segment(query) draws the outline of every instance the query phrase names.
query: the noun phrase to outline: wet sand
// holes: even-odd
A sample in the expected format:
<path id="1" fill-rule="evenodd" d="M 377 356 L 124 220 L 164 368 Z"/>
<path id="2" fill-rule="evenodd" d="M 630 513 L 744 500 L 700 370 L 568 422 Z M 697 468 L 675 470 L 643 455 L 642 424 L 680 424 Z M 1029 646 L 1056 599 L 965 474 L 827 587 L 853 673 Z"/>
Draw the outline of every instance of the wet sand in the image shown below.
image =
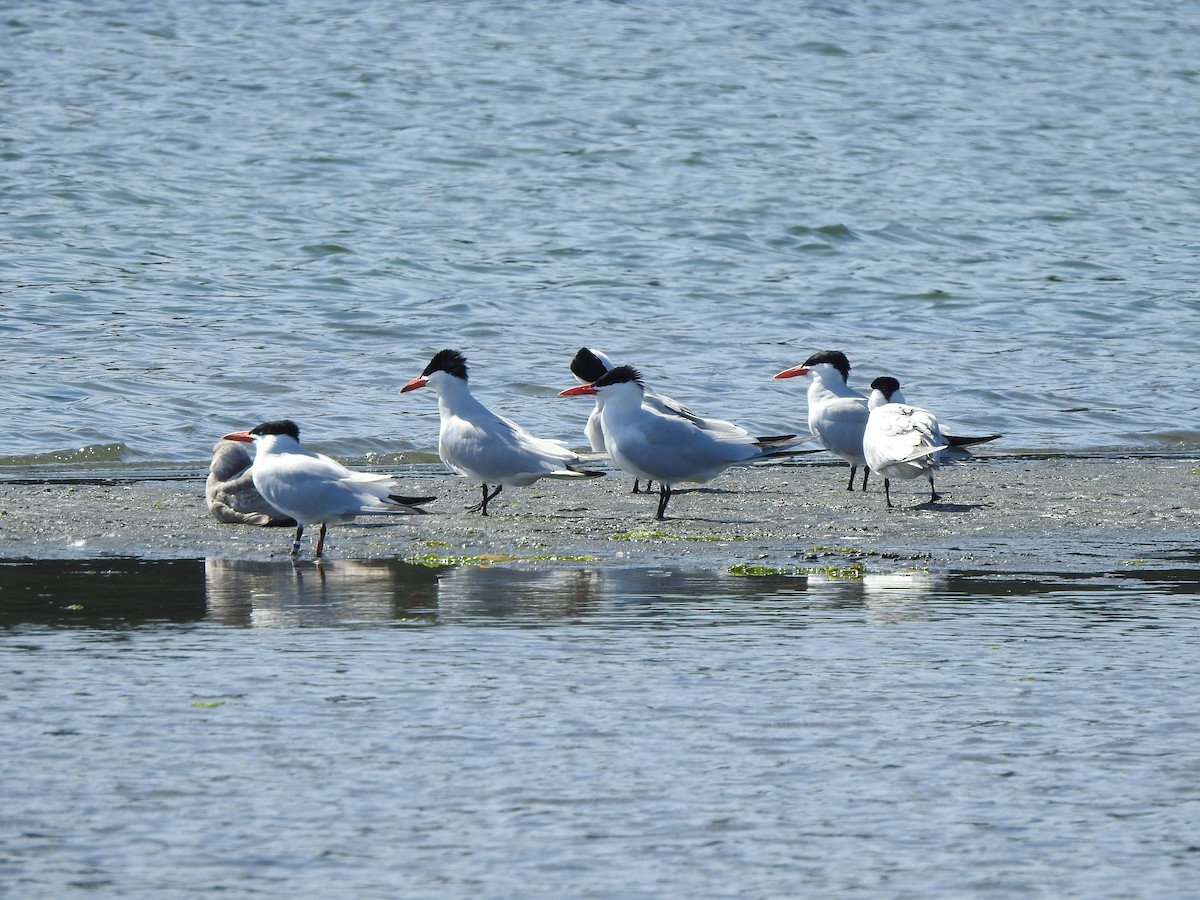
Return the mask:
<path id="1" fill-rule="evenodd" d="M 1126 565 L 1177 565 L 1181 557 L 1195 562 L 1200 551 L 1200 457 L 1064 458 L 996 456 L 948 468 L 939 473 L 940 502 L 930 503 L 924 482 L 893 482 L 894 509 L 886 509 L 880 481 L 866 493 L 845 490 L 847 468 L 819 461 L 734 469 L 707 486 L 678 489 L 662 522 L 654 519 L 656 496 L 631 494 L 631 479 L 616 471 L 587 482 L 543 481 L 532 487 L 508 489 L 492 502 L 488 518 L 463 510 L 478 499 L 479 486 L 427 465 L 399 470 L 417 492 L 439 496 L 426 515 L 370 519 L 331 528 L 326 554 L 330 559 L 433 558 L 508 565 L 565 566 L 572 565 L 754 567 L 787 570 L 860 564 L 868 571 L 892 571 L 911 566 L 1008 572 L 1102 572 Z M 205 470 L 170 477 L 127 475 L 119 479 L 65 480 L 46 476 L 0 482 L 0 559 L 85 559 L 102 557 L 270 559 L 288 556 L 293 529 L 221 524 L 208 515 L 203 495 Z M 311 559 L 312 541 L 307 533 L 301 559 Z"/>

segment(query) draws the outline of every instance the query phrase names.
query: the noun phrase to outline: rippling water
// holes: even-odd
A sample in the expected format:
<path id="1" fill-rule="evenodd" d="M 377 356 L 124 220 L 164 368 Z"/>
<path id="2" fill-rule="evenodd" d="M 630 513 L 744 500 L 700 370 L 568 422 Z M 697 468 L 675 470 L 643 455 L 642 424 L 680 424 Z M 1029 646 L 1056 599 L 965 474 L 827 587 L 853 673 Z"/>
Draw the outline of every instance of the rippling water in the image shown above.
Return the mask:
<path id="1" fill-rule="evenodd" d="M 582 442 L 583 408 L 555 398 L 579 344 L 601 347 L 696 408 L 773 434 L 804 423 L 803 385 L 770 378 L 820 348 L 846 349 L 860 387 L 886 371 L 963 432 L 1004 431 L 1006 451 L 1200 450 L 1200 250 L 1194 113 L 1200 106 L 1200 11 L 1180 1 L 1066 9 L 1058 2 L 757 3 L 251 2 L 8 2 L 0 18 L 0 292 L 0 467 L 116 468 L 201 463 L 221 433 L 285 415 L 299 420 L 309 444 L 351 460 L 428 461 L 437 443 L 432 399 L 395 394 L 443 346 L 466 351 L 480 398 L 538 432 Z M 259 895 L 393 897 L 1188 896 L 1198 879 L 1195 556 L 1177 566 L 1082 576 L 904 573 L 842 583 L 667 570 L 425 570 L 390 561 L 299 565 L 222 560 L 3 563 L 0 570 L 0 887 L 22 897 Z"/>
<path id="2" fill-rule="evenodd" d="M 0 565 L 0 588 L 9 591 L 0 643 L 0 776 L 6 786 L 0 830 L 0 876 L 21 897 L 250 895 L 410 897 L 1187 896 L 1197 876 L 1196 642 L 1200 639 L 1194 557 L 1172 568 L 1110 576 L 1037 576 L 1010 582 L 982 573 L 870 575 L 861 581 L 749 578 L 675 569 L 584 570 L 426 569 L 388 561 L 303 564 L 207 560 L 143 563 L 112 560 Z M 12 591 L 25 581 L 39 588 L 14 605 Z"/>
<path id="3" fill-rule="evenodd" d="M 311 442 L 340 455 L 421 458 L 436 448 L 436 413 L 427 398 L 394 394 L 442 346 L 462 347 L 472 361 L 479 395 L 533 429 L 582 442 L 579 407 L 553 399 L 577 345 L 600 346 L 699 408 L 775 431 L 804 422 L 803 384 L 770 382 L 771 374 L 829 346 L 849 351 L 860 387 L 882 371 L 898 375 L 910 396 L 966 430 L 1003 430 L 1008 450 L 1193 449 L 1200 445 L 1195 344 L 1200 325 L 1194 113 L 1200 100 L 1200 16 L 1191 3 L 1147 2 L 1064 11 L 1059 3 L 754 4 L 490 3 L 164 3 L 9 3 L 1 24 L 0 318 L 6 356 L 0 462 L 202 461 L 221 432 L 285 414 L 299 420 Z"/>

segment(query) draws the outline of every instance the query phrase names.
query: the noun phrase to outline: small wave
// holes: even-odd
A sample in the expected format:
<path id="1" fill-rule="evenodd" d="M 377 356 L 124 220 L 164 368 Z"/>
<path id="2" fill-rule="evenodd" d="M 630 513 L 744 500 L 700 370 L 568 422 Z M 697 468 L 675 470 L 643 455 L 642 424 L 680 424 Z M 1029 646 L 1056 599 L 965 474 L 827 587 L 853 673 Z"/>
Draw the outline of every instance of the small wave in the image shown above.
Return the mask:
<path id="1" fill-rule="evenodd" d="M 68 465 L 86 463 L 118 462 L 124 459 L 130 452 L 127 445 L 119 442 L 115 443 L 89 445 L 76 449 L 67 449 L 35 454 L 4 457 L 0 457 L 0 466 Z"/>

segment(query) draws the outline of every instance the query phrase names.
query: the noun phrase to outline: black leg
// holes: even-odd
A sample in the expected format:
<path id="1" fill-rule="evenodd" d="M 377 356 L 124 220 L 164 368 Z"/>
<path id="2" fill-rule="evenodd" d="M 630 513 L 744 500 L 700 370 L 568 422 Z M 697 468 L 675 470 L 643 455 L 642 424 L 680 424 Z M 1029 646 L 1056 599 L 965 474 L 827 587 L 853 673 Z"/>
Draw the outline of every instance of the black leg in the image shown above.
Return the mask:
<path id="1" fill-rule="evenodd" d="M 502 489 L 502 485 L 497 485 L 494 491 L 489 494 L 488 485 L 485 483 L 481 485 L 481 493 L 482 499 L 480 503 L 467 507 L 465 511 L 472 512 L 479 512 L 484 516 L 488 515 L 487 508 L 489 501 L 499 494 Z"/>
<path id="2" fill-rule="evenodd" d="M 665 519 L 665 510 L 671 496 L 672 491 L 670 485 L 664 482 L 660 482 L 660 496 L 656 515 L 656 519 L 661 520 Z"/>
<path id="3" fill-rule="evenodd" d="M 934 484 L 934 478 L 930 474 L 929 479 L 931 494 L 930 503 L 934 502 L 941 499 L 941 497 L 936 491 Z"/>
<path id="4" fill-rule="evenodd" d="M 633 485 L 632 493 L 637 494 L 641 492 L 639 489 L 639 479 L 635 478 Z"/>
<path id="5" fill-rule="evenodd" d="M 322 555 L 327 531 L 327 525 L 323 522 L 320 527 L 318 538 L 315 548 L 314 556 L 319 559 Z"/>
<path id="6" fill-rule="evenodd" d="M 861 488 L 862 492 L 866 492 L 867 488 L 867 482 L 870 471 L 869 467 L 864 466 L 863 473 L 862 484 Z"/>
<path id="7" fill-rule="evenodd" d="M 857 471 L 857 467 L 852 465 L 850 468 L 850 475 L 849 482 L 847 488 L 848 491 L 854 491 L 855 476 Z"/>
<path id="8" fill-rule="evenodd" d="M 893 505 L 890 499 L 890 479 L 884 477 L 885 496 L 888 509 L 889 508 L 893 508 Z"/>
<path id="9" fill-rule="evenodd" d="M 299 554 L 301 547 L 301 541 L 304 530 L 304 524 L 299 524 L 296 531 L 292 548 L 290 555 L 295 556 Z"/>

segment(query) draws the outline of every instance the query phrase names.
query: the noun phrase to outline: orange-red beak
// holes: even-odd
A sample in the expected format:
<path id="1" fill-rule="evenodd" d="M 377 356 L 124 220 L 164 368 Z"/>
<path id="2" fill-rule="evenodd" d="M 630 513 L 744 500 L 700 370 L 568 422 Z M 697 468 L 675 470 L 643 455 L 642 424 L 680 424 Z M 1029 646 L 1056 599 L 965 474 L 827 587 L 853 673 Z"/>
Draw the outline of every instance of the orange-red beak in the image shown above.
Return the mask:
<path id="1" fill-rule="evenodd" d="M 810 369 L 802 365 L 800 365 L 785 370 L 773 376 L 773 379 L 782 379 L 809 375 Z"/>
<path id="2" fill-rule="evenodd" d="M 566 389 L 560 392 L 558 396 L 562 397 L 592 395 L 596 395 L 598 391 L 591 383 L 580 385 Z"/>
<path id="3" fill-rule="evenodd" d="M 224 435 L 222 439 L 239 442 L 253 443 L 254 439 L 252 435 L 246 431 L 240 431 Z"/>
<path id="4" fill-rule="evenodd" d="M 400 391 L 401 394 L 425 387 L 428 382 L 428 378 L 424 376 L 420 376 L 413 379 L 404 386 Z"/>

